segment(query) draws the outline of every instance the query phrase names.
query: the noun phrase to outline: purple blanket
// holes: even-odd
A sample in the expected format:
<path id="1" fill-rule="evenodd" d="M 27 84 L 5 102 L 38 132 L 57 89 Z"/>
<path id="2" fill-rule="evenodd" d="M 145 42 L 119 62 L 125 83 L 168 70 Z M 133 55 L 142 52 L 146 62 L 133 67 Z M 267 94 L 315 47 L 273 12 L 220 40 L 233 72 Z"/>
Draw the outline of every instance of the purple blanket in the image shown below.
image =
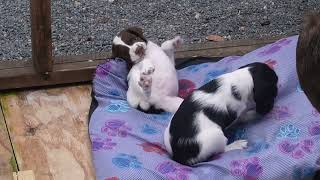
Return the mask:
<path id="1" fill-rule="evenodd" d="M 240 139 L 248 139 L 249 147 L 244 150 L 235 150 L 215 156 L 208 162 L 204 162 L 191 167 L 184 166 L 170 160 L 163 144 L 163 132 L 171 117 L 170 113 L 154 114 L 146 114 L 129 107 L 126 101 L 126 93 L 127 85 L 126 80 L 127 72 L 125 63 L 120 59 L 115 59 L 98 66 L 93 83 L 94 96 L 99 104 L 90 117 L 90 136 L 92 143 L 93 159 L 98 180 L 127 180 L 146 179 L 193 180 L 244 179 L 248 180 L 259 179 L 305 179 L 311 178 L 316 169 L 320 169 L 320 115 L 311 105 L 300 87 L 297 79 L 295 61 L 295 52 L 297 41 L 297 36 L 283 39 L 240 57 L 227 57 L 217 63 L 206 63 L 198 65 L 193 65 L 178 71 L 180 89 L 179 96 L 186 97 L 190 92 L 221 74 L 230 72 L 246 64 L 253 62 L 265 62 L 275 70 L 279 77 L 279 93 L 273 111 L 260 121 L 244 126 L 238 126 L 228 132 L 229 141 Z"/>

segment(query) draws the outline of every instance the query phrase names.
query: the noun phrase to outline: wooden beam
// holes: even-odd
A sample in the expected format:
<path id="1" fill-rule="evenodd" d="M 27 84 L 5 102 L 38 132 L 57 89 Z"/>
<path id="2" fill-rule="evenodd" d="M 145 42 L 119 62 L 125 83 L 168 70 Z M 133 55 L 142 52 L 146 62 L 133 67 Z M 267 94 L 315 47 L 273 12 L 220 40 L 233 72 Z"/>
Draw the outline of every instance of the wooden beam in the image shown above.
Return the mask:
<path id="1" fill-rule="evenodd" d="M 10 68 L 0 68 L 0 90 L 15 89 L 19 88 L 34 87 L 80 82 L 87 82 L 92 80 L 95 69 L 97 65 L 104 62 L 107 58 L 111 57 L 111 53 L 109 52 L 74 56 L 63 56 L 55 57 L 55 61 L 53 65 L 52 71 L 47 79 L 44 79 L 38 75 L 36 71 L 27 63 L 23 66 L 16 64 L 11 64 Z M 267 40 L 243 40 L 214 43 L 193 44 L 187 45 L 176 51 L 176 58 L 184 58 L 201 56 L 208 57 L 223 57 L 233 55 L 242 55 L 247 53 L 260 47 L 273 42 L 278 39 L 269 39 Z"/>
<path id="2" fill-rule="evenodd" d="M 51 0 L 30 0 L 31 24 L 32 49 L 32 58 L 34 67 L 36 72 L 44 76 L 48 76 L 53 68 L 52 48 L 51 25 Z"/>
<path id="3" fill-rule="evenodd" d="M 54 65 L 53 71 L 50 73 L 50 77 L 48 79 L 44 79 L 35 72 L 32 67 L 17 68 L 5 70 L 0 70 L 0 90 L 14 89 L 32 87 L 46 86 L 50 85 L 65 84 L 79 82 L 87 82 L 92 80 L 94 71 L 95 71 L 96 65 L 101 63 L 104 61 L 88 61 L 86 62 L 80 62 L 72 63 L 58 64 Z M 17 73 L 20 75 L 13 75 Z"/>

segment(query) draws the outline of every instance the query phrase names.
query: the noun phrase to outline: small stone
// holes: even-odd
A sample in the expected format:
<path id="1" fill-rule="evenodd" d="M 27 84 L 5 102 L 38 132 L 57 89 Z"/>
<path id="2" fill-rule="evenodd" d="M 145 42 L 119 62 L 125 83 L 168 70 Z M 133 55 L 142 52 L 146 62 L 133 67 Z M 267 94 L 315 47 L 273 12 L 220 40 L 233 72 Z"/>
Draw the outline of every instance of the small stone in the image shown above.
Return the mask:
<path id="1" fill-rule="evenodd" d="M 87 38 L 87 41 L 93 41 L 94 37 L 92 36 L 91 36 Z"/>
<path id="2" fill-rule="evenodd" d="M 197 12 L 195 16 L 195 19 L 199 19 L 200 17 L 200 13 Z"/>
<path id="3" fill-rule="evenodd" d="M 192 38 L 193 43 L 194 42 L 197 42 L 201 39 L 199 38 Z"/>
<path id="4" fill-rule="evenodd" d="M 216 35 L 210 35 L 205 38 L 210 41 L 219 42 L 224 41 L 224 37 L 223 37 Z"/>
<path id="5" fill-rule="evenodd" d="M 268 20 L 264 21 L 261 23 L 261 26 L 265 26 L 270 25 L 271 22 Z"/>
<path id="6" fill-rule="evenodd" d="M 227 35 L 229 36 L 224 36 L 224 39 L 229 40 L 231 40 L 231 35 Z"/>
<path id="7" fill-rule="evenodd" d="M 80 6 L 82 4 L 80 2 L 76 1 L 74 2 L 76 7 Z"/>
<path id="8" fill-rule="evenodd" d="M 242 25 L 239 29 L 240 31 L 244 31 L 245 29 L 244 25 L 243 27 Z"/>

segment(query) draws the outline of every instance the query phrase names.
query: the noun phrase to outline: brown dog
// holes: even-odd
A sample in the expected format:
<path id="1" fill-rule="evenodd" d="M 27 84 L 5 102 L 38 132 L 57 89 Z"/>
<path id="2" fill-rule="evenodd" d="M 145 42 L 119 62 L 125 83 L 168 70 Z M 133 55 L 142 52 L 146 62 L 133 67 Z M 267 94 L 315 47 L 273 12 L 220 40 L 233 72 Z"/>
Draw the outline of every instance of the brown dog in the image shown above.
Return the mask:
<path id="1" fill-rule="evenodd" d="M 300 34 L 297 47 L 297 55 L 296 59 L 297 63 L 296 63 L 298 74 L 299 80 L 302 88 L 314 107 L 320 112 L 320 13 L 316 13 L 306 17 L 303 30 Z"/>
<path id="2" fill-rule="evenodd" d="M 300 34 L 297 46 L 297 50 L 296 63 L 298 75 L 301 86 L 305 93 L 308 98 L 314 107 L 320 112 L 320 13 L 314 13 L 309 15 L 305 18 L 303 30 Z M 316 180 L 320 180 L 320 170 L 318 170 L 315 175 L 313 179 Z"/>

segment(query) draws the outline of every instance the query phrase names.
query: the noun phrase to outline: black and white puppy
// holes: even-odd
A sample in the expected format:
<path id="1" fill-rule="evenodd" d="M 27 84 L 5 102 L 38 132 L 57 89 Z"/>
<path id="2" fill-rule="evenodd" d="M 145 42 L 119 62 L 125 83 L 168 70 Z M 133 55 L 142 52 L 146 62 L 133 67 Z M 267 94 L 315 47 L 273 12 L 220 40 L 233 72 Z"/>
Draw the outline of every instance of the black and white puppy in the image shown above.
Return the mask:
<path id="1" fill-rule="evenodd" d="M 273 108 L 274 102 L 277 95 L 277 86 L 278 78 L 275 72 L 266 64 L 256 62 L 242 67 L 233 72 L 222 75 L 196 90 L 185 99 L 173 117 L 169 125 L 166 129 L 164 135 L 164 142 L 167 150 L 172 156 L 173 160 L 186 165 L 191 165 L 206 160 L 211 156 L 215 154 L 235 149 L 244 149 L 247 145 L 247 140 L 239 140 L 227 146 L 227 139 L 224 134 L 224 130 L 235 122 L 242 121 L 249 121 L 255 119 L 257 115 L 265 115 Z"/>

